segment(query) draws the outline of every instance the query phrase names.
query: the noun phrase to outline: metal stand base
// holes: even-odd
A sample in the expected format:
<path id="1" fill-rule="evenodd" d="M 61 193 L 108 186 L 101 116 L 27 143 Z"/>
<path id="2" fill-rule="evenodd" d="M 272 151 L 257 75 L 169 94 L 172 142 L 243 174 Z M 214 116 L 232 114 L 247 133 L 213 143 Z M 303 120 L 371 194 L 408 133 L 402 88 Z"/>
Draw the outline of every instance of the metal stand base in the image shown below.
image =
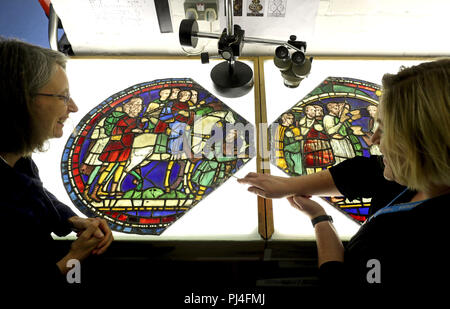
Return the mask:
<path id="1" fill-rule="evenodd" d="M 215 66 L 211 71 L 210 75 L 212 80 L 213 80 L 216 91 L 218 91 L 220 95 L 231 98 L 243 96 L 251 90 L 253 86 L 253 71 L 247 64 L 237 61 L 232 64 L 226 61 Z"/>

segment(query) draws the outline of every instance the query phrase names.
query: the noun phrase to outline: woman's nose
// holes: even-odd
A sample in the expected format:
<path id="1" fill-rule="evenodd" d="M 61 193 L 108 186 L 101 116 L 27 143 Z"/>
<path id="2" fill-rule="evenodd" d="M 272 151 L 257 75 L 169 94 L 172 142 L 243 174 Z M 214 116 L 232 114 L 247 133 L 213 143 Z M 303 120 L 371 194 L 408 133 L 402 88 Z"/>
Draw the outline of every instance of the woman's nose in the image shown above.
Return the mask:
<path id="1" fill-rule="evenodd" d="M 70 98 L 68 106 L 68 111 L 71 112 L 77 112 L 78 110 L 78 106 L 77 106 L 72 98 Z"/>

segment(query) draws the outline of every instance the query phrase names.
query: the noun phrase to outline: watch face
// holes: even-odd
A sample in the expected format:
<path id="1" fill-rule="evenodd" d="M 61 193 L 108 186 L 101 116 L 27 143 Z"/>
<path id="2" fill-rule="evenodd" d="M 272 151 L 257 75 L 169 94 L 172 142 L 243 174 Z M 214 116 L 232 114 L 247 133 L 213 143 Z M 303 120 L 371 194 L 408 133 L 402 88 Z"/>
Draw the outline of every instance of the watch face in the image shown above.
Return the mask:
<path id="1" fill-rule="evenodd" d="M 106 218 L 113 230 L 130 233 L 158 235 L 222 184 L 254 156 L 252 137 L 253 126 L 224 103 L 191 79 L 181 78 L 150 81 L 135 85 L 114 94 L 95 107 L 81 120 L 76 129 L 78 133 L 67 140 L 62 159 L 62 176 L 66 190 L 76 207 L 86 215 Z"/>

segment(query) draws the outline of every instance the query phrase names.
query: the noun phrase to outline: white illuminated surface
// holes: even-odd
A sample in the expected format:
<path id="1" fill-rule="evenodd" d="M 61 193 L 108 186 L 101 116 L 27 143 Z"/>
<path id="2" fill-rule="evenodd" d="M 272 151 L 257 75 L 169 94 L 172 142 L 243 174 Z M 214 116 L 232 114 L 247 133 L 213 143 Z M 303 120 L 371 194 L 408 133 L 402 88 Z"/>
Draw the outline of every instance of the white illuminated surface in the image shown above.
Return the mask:
<path id="1" fill-rule="evenodd" d="M 411 66 L 424 61 L 400 60 L 313 60 L 311 74 L 300 83 L 299 87 L 293 89 L 284 86 L 280 72 L 275 66 L 272 60 L 264 60 L 264 72 L 267 113 L 267 120 L 269 125 L 275 121 L 281 114 L 291 108 L 329 76 L 354 78 L 380 84 L 384 73 L 397 73 L 401 66 Z M 299 211 L 293 208 L 286 199 L 275 199 L 273 203 L 274 229 L 273 240 L 314 239 L 314 230 L 309 219 Z M 325 207 L 326 212 L 333 217 L 335 227 L 341 239 L 349 239 L 358 231 L 359 225 L 335 208 L 317 196 L 312 198 Z M 272 175 L 287 176 L 284 172 L 271 164 L 270 169 Z"/>
<path id="2" fill-rule="evenodd" d="M 202 65 L 199 60 L 159 60 L 71 59 L 67 65 L 67 74 L 69 78 L 71 94 L 79 108 L 78 113 L 71 115 L 72 123 L 66 123 L 64 137 L 49 141 L 49 150 L 44 153 L 37 153 L 32 156 L 40 170 L 40 175 L 45 187 L 71 208 L 80 216 L 85 217 L 72 203 L 63 186 L 60 168 L 61 154 L 71 131 L 89 111 L 110 96 L 133 85 L 157 79 L 174 78 L 191 78 L 253 124 L 255 124 L 254 94 L 253 90 L 244 96 L 232 99 L 223 97 L 217 94 L 210 79 L 210 71 L 217 62 Z M 250 193 L 232 177 L 184 215 L 167 229 L 161 236 L 139 235 L 114 232 L 115 240 L 261 240 L 258 231 L 257 202 L 256 196 Z M 311 73 L 295 90 L 285 87 L 279 71 L 273 64 L 273 60 L 265 60 L 264 65 L 264 72 L 268 123 L 270 124 L 284 112 L 293 106 L 328 76 L 356 78 L 380 84 L 384 72 L 396 73 L 401 65 L 407 66 L 416 64 L 422 61 L 378 60 L 314 60 Z M 271 240 L 314 240 L 314 231 L 308 218 L 289 204 L 285 199 L 273 199 L 274 233 Z M 318 197 L 312 198 L 322 204 L 334 220 L 334 225 L 342 239 L 349 239 L 359 229 L 359 225 Z M 235 175 L 241 177 L 256 170 L 256 158 L 254 158 Z M 279 169 L 271 164 L 271 175 L 287 176 Z M 252 62 L 244 61 L 252 67 Z M 68 238 L 76 237 L 73 233 Z"/>
<path id="3" fill-rule="evenodd" d="M 133 85 L 158 79 L 173 78 L 190 78 L 212 93 L 231 108 L 251 123 L 255 124 L 254 93 L 253 89 L 244 96 L 232 99 L 223 97 L 217 94 L 210 79 L 210 71 L 217 62 L 213 62 L 209 64 L 201 64 L 200 60 L 149 60 L 135 59 L 131 60 L 101 59 L 71 59 L 67 65 L 67 74 L 69 79 L 71 95 L 79 108 L 78 112 L 71 115 L 72 124 L 66 122 L 63 138 L 50 140 L 48 152 L 34 154 L 33 158 L 40 169 L 40 175 L 45 187 L 61 201 L 70 206 L 80 216 L 85 217 L 72 203 L 63 186 L 60 167 L 61 155 L 67 140 L 73 129 L 84 116 L 93 108 L 112 95 Z M 114 232 L 115 239 L 149 240 L 176 240 L 180 239 L 199 240 L 205 239 L 216 240 L 261 240 L 258 231 L 257 200 L 253 194 L 249 193 L 238 182 L 232 177 L 210 194 L 178 220 L 166 229 L 162 235 L 158 236 L 129 234 Z M 256 158 L 252 158 L 236 175 L 242 177 L 256 169 Z M 253 69 L 253 62 L 243 61 L 250 65 Z M 74 237 L 73 232 L 70 237 Z"/>

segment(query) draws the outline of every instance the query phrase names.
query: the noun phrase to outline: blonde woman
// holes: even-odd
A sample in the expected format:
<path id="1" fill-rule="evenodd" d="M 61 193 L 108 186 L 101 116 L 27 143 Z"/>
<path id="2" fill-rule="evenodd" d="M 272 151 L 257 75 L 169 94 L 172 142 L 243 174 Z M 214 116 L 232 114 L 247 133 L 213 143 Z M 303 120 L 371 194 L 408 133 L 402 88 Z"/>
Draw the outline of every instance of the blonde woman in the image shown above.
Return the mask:
<path id="1" fill-rule="evenodd" d="M 443 59 L 403 69 L 396 75 L 386 74 L 383 78 L 383 92 L 377 116 L 378 127 L 372 138 L 372 142 L 381 148 L 383 165 L 374 155 L 370 158 L 359 157 L 350 159 L 327 170 L 311 175 L 289 178 L 251 173 L 239 181 L 250 186 L 248 191 L 270 198 L 287 197 L 292 206 L 303 212 L 311 218 L 315 231 L 318 250 L 318 260 L 322 283 L 336 287 L 362 286 L 421 287 L 437 286 L 448 277 L 449 271 L 445 264 L 444 253 L 450 234 L 446 225 L 450 210 L 450 59 Z M 343 195 L 350 199 L 361 197 L 372 197 L 375 211 L 345 247 L 336 233 L 331 219 L 320 205 L 309 199 L 308 195 Z"/>

